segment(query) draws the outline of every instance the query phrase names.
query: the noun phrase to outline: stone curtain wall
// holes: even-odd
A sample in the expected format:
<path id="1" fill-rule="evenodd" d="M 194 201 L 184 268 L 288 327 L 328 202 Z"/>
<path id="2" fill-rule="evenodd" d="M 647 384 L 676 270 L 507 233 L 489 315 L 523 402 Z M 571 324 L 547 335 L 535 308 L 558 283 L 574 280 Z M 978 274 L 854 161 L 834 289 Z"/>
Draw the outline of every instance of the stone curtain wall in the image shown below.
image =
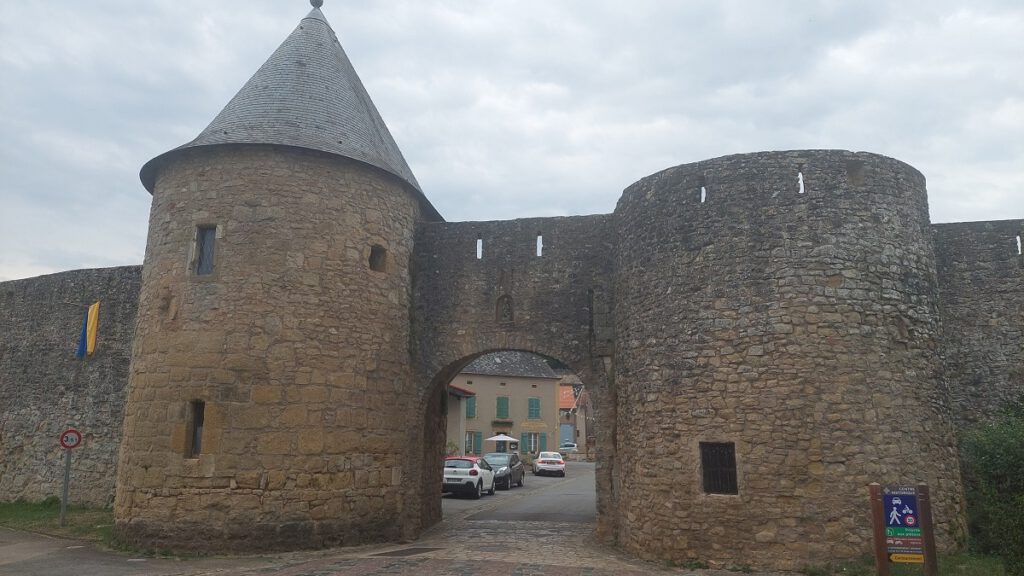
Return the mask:
<path id="1" fill-rule="evenodd" d="M 1018 237 L 1024 238 L 1024 220 L 999 221 L 934 225 L 935 247 L 938 263 L 941 309 L 944 332 L 944 350 L 945 370 L 954 405 L 958 428 L 964 431 L 994 416 L 1007 402 L 1024 397 L 1024 257 L 1018 253 Z"/>
<path id="2" fill-rule="evenodd" d="M 693 559 L 791 569 L 869 553 L 870 535 L 867 483 L 930 483 L 940 546 L 947 549 L 965 533 L 956 454 L 937 350 L 939 331 L 935 269 L 923 176 L 908 165 L 878 155 L 837 151 L 797 151 L 730 156 L 672 168 L 643 179 L 626 190 L 616 210 L 616 349 L 618 514 L 624 519 L 617 538 L 628 551 L 650 559 Z M 739 495 L 706 494 L 702 485 L 699 442 L 735 442 Z"/>
<path id="3" fill-rule="evenodd" d="M 437 432 L 445 386 L 463 366 L 481 353 L 506 349 L 523 350 L 553 357 L 573 367 L 591 390 L 607 390 L 599 357 L 611 355 L 607 292 L 614 238 L 609 227 L 610 215 L 541 218 L 494 222 L 421 223 L 417 231 L 414 267 L 414 323 L 413 342 L 418 390 L 425 409 L 418 416 L 412 435 L 429 439 L 423 445 L 423 518 L 424 526 L 440 520 L 440 502 L 435 488 L 442 469 L 443 430 Z M 542 256 L 537 256 L 537 235 L 543 239 Z M 599 499 L 608 497 L 598 478 Z M 477 257 L 478 240 L 482 241 L 481 258 Z M 610 485 L 610 475 L 605 475 L 604 488 Z M 610 401 L 598 406 L 610 410 Z"/>
<path id="4" fill-rule="evenodd" d="M 405 451 L 406 417 L 416 403 L 409 366 L 410 259 L 418 203 L 399 179 L 360 163 L 292 148 L 265 146 L 221 146 L 182 153 L 157 175 L 151 215 L 117 488 L 115 532 L 121 541 L 137 546 L 177 549 L 293 549 L 399 539 L 412 529 L 403 515 L 407 495 Z M 190 260 L 198 224 L 218 226 L 213 275 L 196 276 Z M 206 402 L 201 455 L 187 455 L 190 401 Z M 369 267 L 374 245 L 386 249 L 381 271 Z"/>
<path id="5" fill-rule="evenodd" d="M 83 444 L 73 451 L 71 497 L 72 503 L 103 507 L 112 503 L 129 362 L 139 288 L 141 266 L 74 271 L 0 283 L 0 467 L 0 502 L 22 498 L 34 501 L 61 494 L 63 479 L 63 451 L 58 444 L 60 432 L 72 426 L 83 434 Z M 96 352 L 84 362 L 75 358 L 85 307 L 100 299 L 101 309 Z"/>

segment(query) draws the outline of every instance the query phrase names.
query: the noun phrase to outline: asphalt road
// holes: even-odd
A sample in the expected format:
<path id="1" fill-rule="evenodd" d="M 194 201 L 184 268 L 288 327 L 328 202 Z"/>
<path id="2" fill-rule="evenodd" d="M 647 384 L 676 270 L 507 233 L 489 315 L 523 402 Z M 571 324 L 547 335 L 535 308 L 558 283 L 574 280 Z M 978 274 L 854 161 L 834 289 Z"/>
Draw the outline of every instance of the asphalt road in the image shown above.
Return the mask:
<path id="1" fill-rule="evenodd" d="M 566 477 L 536 476 L 527 471 L 524 487 L 514 487 L 509 490 L 497 490 L 494 496 L 484 496 L 479 500 L 452 495 L 445 495 L 442 501 L 443 518 L 447 519 L 456 516 L 471 520 L 539 521 L 585 523 L 596 523 L 596 497 L 594 471 L 594 464 L 586 462 L 566 462 Z"/>
<path id="2" fill-rule="evenodd" d="M 582 462 L 567 462 L 566 477 L 533 476 L 528 473 L 526 486 L 510 491 L 515 498 L 488 509 L 469 516 L 468 520 L 537 521 L 550 522 L 596 523 L 596 500 L 594 470 L 594 464 Z M 498 492 L 495 496 L 507 494 L 505 492 Z"/>

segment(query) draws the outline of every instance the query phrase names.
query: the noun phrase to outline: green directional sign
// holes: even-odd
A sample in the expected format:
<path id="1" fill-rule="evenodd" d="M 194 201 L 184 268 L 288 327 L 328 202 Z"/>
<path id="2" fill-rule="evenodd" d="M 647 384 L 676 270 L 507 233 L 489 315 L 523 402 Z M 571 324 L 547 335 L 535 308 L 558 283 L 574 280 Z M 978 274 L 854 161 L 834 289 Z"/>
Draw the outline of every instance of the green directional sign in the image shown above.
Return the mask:
<path id="1" fill-rule="evenodd" d="M 922 533 L 920 528 L 886 528 L 886 536 L 895 537 L 921 537 Z"/>

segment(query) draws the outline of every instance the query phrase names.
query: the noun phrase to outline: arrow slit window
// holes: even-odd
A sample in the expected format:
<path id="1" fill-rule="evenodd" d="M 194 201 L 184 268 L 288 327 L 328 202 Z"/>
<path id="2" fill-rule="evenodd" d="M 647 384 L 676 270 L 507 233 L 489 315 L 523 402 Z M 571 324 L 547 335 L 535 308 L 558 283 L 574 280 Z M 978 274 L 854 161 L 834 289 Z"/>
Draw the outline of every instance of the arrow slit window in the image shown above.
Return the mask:
<path id="1" fill-rule="evenodd" d="M 735 454 L 735 443 L 721 443 L 701 442 L 700 446 L 703 484 L 703 491 L 708 494 L 738 494 L 737 472 Z"/>
<path id="2" fill-rule="evenodd" d="M 188 416 L 188 433 L 186 437 L 188 444 L 186 448 L 186 457 L 191 458 L 198 458 L 202 451 L 202 437 L 204 422 L 205 403 L 200 400 L 194 400 L 189 403 Z"/>

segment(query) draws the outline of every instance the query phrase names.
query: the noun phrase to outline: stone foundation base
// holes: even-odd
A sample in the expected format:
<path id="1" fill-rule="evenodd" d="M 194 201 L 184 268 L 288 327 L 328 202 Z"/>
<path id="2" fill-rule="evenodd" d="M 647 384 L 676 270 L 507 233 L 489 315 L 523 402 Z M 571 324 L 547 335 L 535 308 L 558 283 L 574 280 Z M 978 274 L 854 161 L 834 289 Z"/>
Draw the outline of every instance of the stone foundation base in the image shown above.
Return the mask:
<path id="1" fill-rule="evenodd" d="M 162 550 L 177 552 L 234 552 L 238 553 L 280 551 L 350 546 L 373 543 L 396 542 L 401 540 L 401 530 L 399 524 L 392 522 L 354 526 L 343 522 L 322 521 L 290 522 L 275 524 L 238 524 L 222 527 L 216 527 L 196 522 L 184 522 L 166 523 L 143 520 L 117 520 L 114 527 L 114 539 L 121 544 L 135 549 Z"/>

